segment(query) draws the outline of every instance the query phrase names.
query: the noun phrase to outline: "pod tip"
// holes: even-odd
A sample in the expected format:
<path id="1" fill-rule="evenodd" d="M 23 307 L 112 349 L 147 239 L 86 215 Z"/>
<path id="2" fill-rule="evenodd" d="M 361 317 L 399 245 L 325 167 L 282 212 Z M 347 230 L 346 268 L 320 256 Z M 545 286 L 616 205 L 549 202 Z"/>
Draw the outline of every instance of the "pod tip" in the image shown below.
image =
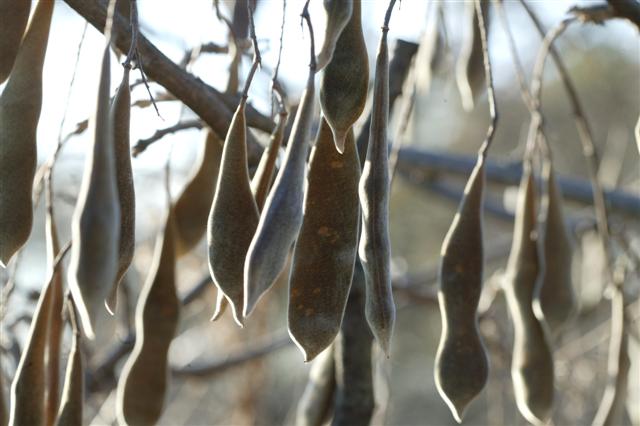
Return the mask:
<path id="1" fill-rule="evenodd" d="M 332 129 L 335 147 L 340 154 L 344 154 L 345 144 L 346 138 L 348 133 L 350 129 Z"/>
<path id="2" fill-rule="evenodd" d="M 116 306 L 115 304 L 111 305 L 112 303 L 112 301 L 108 300 L 104 300 L 104 304 L 105 308 L 110 315 L 113 316 L 115 315 L 115 310 Z"/>

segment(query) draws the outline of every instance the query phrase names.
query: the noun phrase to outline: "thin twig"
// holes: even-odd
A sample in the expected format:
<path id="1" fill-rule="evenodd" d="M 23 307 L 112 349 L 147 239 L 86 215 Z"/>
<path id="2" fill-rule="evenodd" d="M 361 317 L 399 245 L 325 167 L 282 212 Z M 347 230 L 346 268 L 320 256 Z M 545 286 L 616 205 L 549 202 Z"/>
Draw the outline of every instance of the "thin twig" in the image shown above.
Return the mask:
<path id="1" fill-rule="evenodd" d="M 479 154 L 482 158 L 486 156 L 492 142 L 497 124 L 498 120 L 498 115 L 494 90 L 492 69 L 489 54 L 488 48 L 487 29 L 484 14 L 481 5 L 480 0 L 475 0 L 475 6 L 477 15 L 483 54 L 483 59 L 486 79 L 487 91 L 491 122 L 485 139 L 479 151 Z"/>
<path id="2" fill-rule="evenodd" d="M 255 26 L 253 14 L 253 11 L 250 0 L 247 4 L 249 15 L 250 33 L 250 37 L 252 41 L 254 52 L 254 57 L 252 65 L 246 80 L 242 94 L 241 102 L 245 102 L 248 97 L 248 91 L 252 82 L 254 76 L 257 69 L 261 64 L 261 56 L 256 35 L 255 30 Z"/>
<path id="3" fill-rule="evenodd" d="M 282 20 L 281 25 L 280 33 L 278 57 L 271 81 L 271 89 L 272 97 L 278 106 L 278 113 L 282 115 L 287 113 L 286 106 L 286 97 L 283 89 L 278 79 L 279 68 L 281 63 L 281 59 L 283 47 L 283 40 L 286 12 L 286 0 L 283 0 Z"/>
<path id="4" fill-rule="evenodd" d="M 306 0 L 303 10 L 301 14 L 301 27 L 302 25 L 302 21 L 306 21 L 308 27 L 310 39 L 310 48 L 311 56 L 309 66 L 312 72 L 315 73 L 317 67 L 315 53 L 315 44 L 313 28 L 310 16 L 308 9 L 310 0 Z"/>
<path id="5" fill-rule="evenodd" d="M 150 145 L 163 138 L 165 136 L 180 131 L 193 128 L 198 129 L 202 129 L 204 125 L 201 120 L 197 119 L 185 120 L 167 128 L 157 130 L 151 137 L 139 140 L 132 149 L 132 156 L 136 157 L 147 149 L 149 145 Z"/>

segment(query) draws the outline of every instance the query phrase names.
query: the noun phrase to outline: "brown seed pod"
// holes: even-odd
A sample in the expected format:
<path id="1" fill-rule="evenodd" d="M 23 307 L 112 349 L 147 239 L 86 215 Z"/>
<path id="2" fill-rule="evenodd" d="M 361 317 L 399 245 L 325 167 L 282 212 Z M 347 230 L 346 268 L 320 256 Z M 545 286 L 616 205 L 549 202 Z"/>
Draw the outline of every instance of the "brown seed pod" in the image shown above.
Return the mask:
<path id="1" fill-rule="evenodd" d="M 4 82 L 9 76 L 17 56 L 22 39 L 28 22 L 31 5 L 31 1 L 0 0 L 0 16 L 2 16 L 2 25 L 0 28 L 0 84 Z"/>
<path id="2" fill-rule="evenodd" d="M 540 424 L 546 423 L 550 416 L 554 397 L 554 369 L 552 355 L 543 326 L 534 313 L 532 303 L 540 273 L 540 261 L 538 252 L 536 230 L 535 186 L 530 161 L 526 159 L 518 196 L 513 242 L 504 283 L 504 291 L 514 327 L 514 342 L 511 371 L 516 402 L 520 412 L 529 423 Z"/>
<path id="3" fill-rule="evenodd" d="M 359 185 L 359 196 L 362 213 L 362 234 L 360 239 L 359 254 L 365 275 L 366 295 L 365 314 L 374 336 L 388 357 L 395 319 L 395 307 L 392 294 L 390 268 L 390 245 L 388 225 L 389 179 L 387 132 L 389 105 L 387 30 L 385 26 L 382 33 L 376 61 L 376 71 L 373 94 L 372 117 L 366 159 Z"/>
<path id="4" fill-rule="evenodd" d="M 117 93 L 111 106 L 110 115 L 110 124 L 113 129 L 113 135 L 115 146 L 116 175 L 120 212 L 119 250 L 117 275 L 110 293 L 105 303 L 108 312 L 113 315 L 116 308 L 118 291 L 118 287 L 130 265 L 133 259 L 135 247 L 135 194 L 130 151 L 130 104 L 129 67 L 124 67 L 123 77 Z"/>
<path id="5" fill-rule="evenodd" d="M 361 0 L 353 0 L 352 14 L 348 23 L 344 28 L 336 45 L 331 62 L 326 67 L 322 77 L 320 91 L 320 101 L 323 113 L 332 130 L 335 144 L 339 152 L 343 153 L 345 140 L 349 130 L 362 113 L 366 102 L 369 75 L 367 50 L 362 30 L 361 15 Z M 344 3 L 340 1 L 334 3 Z"/>
<path id="6" fill-rule="evenodd" d="M 30 235 L 33 219 L 31 191 L 35 173 L 37 156 L 36 134 L 42 103 L 42 72 L 54 4 L 54 1 L 40 1 L 37 5 L 29 26 L 15 60 L 12 73 L 0 97 L 0 266 L 5 267 L 17 250 L 24 245 Z M 6 23 L 3 15 L 1 28 L 4 32 Z M 11 0 L 10 3 L 31 3 Z M 1 56 L 0 63 L 5 64 L 5 58 Z"/>
<path id="7" fill-rule="evenodd" d="M 485 89 L 485 72 L 483 60 L 482 45 L 477 15 L 474 2 L 466 2 L 465 7 L 464 25 L 465 33 L 456 66 L 456 79 L 462 102 L 463 108 L 467 111 L 471 111 L 474 107 L 474 101 Z M 488 29 L 488 16 L 489 2 L 486 0 L 481 0 L 481 7 L 483 11 L 484 19 Z"/>
<path id="8" fill-rule="evenodd" d="M 483 276 L 482 209 L 485 174 L 484 169 L 484 156 L 480 155 L 466 185 L 464 196 L 443 243 L 438 274 L 439 288 L 438 297 L 442 322 L 442 332 L 435 360 L 435 381 L 438 392 L 450 409 L 456 421 L 461 422 L 467 407 L 483 389 L 487 382 L 489 369 L 486 351 L 479 333 L 476 314 L 482 288 Z"/>
<path id="9" fill-rule="evenodd" d="M 276 126 L 271 135 L 269 145 L 263 153 L 251 183 L 251 188 L 255 198 L 258 209 L 262 210 L 271 186 L 276 166 L 276 162 L 282 142 L 284 137 L 284 133 L 287 122 L 288 113 L 284 111 L 277 115 Z"/>
<path id="10" fill-rule="evenodd" d="M 541 209 L 544 213 L 542 221 L 542 247 L 544 251 L 544 265 L 539 293 L 534 300 L 534 308 L 539 319 L 544 319 L 552 335 L 556 335 L 577 310 L 577 298 L 572 283 L 571 267 L 572 259 L 572 248 L 568 233 L 565 227 L 562 205 L 562 195 L 555 179 L 552 165 L 550 160 L 544 164 L 543 175 L 546 192 L 542 199 Z"/>
<path id="11" fill-rule="evenodd" d="M 303 196 L 307 154 L 309 149 L 309 133 L 314 110 L 314 72 L 310 71 L 305 89 L 296 116 L 283 163 L 278 173 L 261 215 L 259 223 L 248 250 L 244 266 L 244 305 L 243 316 L 248 316 L 259 299 L 273 284 L 285 265 L 288 253 L 298 234 L 302 221 Z"/>
<path id="12" fill-rule="evenodd" d="M 223 143 L 214 131 L 207 130 L 205 140 L 194 170 L 182 193 L 176 202 L 174 209 L 176 224 L 176 254 L 179 258 L 194 248 L 206 233 L 208 216 L 214 197 L 223 149 Z"/>
<path id="13" fill-rule="evenodd" d="M 331 131 L 326 121 L 322 118 L 315 145 L 311 155 L 305 197 L 303 222 L 295 246 L 289 283 L 288 326 L 291 337 L 303 353 L 305 362 L 309 361 L 331 344 L 339 332 L 351 284 L 357 251 L 359 218 L 358 185 L 360 174 L 360 166 L 352 130 L 347 137 L 344 155 L 339 154 L 335 148 Z"/>
<path id="14" fill-rule="evenodd" d="M 320 426 L 326 423 L 331 414 L 331 408 L 334 400 L 336 379 L 335 378 L 335 372 L 334 351 L 331 345 L 326 350 L 321 353 L 314 361 L 309 373 L 309 378 L 307 384 L 303 393 L 299 400 L 296 412 L 296 426 Z M 330 141 L 333 146 L 333 140 Z"/>
<path id="15" fill-rule="evenodd" d="M 353 9 L 353 0 L 324 0 L 323 3 L 327 16 L 327 21 L 325 29 L 325 37 L 321 48 L 316 60 L 317 67 L 316 71 L 323 69 L 327 64 L 331 62 L 337 43 L 343 30 L 350 20 Z"/>
<path id="16" fill-rule="evenodd" d="M 67 363 L 63 390 L 59 409 L 56 421 L 56 425 L 61 426 L 81 426 L 83 417 L 84 393 L 84 365 L 81 347 L 81 334 L 77 316 L 75 303 L 72 298 L 69 298 L 69 315 L 72 331 L 72 342 Z"/>
<path id="17" fill-rule="evenodd" d="M 175 280 L 175 222 L 172 206 L 168 213 L 164 233 L 158 236 L 150 274 L 141 291 L 136 309 L 135 321 L 136 329 L 136 339 L 134 349 L 125 364 L 118 384 L 116 409 L 119 423 L 134 425 L 148 425 L 155 424 L 161 416 L 168 385 L 168 350 L 178 324 L 180 303 L 176 293 Z"/>
<path id="18" fill-rule="evenodd" d="M 223 292 L 231 306 L 235 321 L 242 327 L 243 285 L 243 272 L 244 260 L 259 220 L 259 213 L 251 190 L 248 170 L 246 148 L 245 98 L 242 99 L 237 109 L 228 131 L 224 146 L 216 190 L 208 220 L 207 230 L 209 253 L 209 267 L 212 278 L 219 291 Z"/>
<path id="19" fill-rule="evenodd" d="M 110 50 L 108 46 L 104 50 L 98 95 L 96 112 L 91 125 L 93 140 L 87 154 L 84 173 L 76 206 L 72 220 L 72 250 L 68 276 L 69 288 L 76 302 L 81 325 L 86 336 L 91 339 L 95 338 L 93 323 L 100 309 L 104 309 L 104 301 L 109 295 L 116 279 L 119 259 L 120 207 L 117 183 L 117 174 L 113 133 L 113 128 L 109 119 L 110 81 Z"/>

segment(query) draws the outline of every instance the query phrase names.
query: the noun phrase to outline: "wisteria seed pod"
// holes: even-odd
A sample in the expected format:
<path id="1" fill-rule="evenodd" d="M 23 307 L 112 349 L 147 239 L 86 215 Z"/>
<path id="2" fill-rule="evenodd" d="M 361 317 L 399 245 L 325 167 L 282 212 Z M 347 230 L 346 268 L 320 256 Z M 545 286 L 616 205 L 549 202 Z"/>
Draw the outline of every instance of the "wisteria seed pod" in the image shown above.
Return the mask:
<path id="1" fill-rule="evenodd" d="M 0 0 L 0 15 L 3 19 L 0 29 L 0 84 L 4 82 L 9 76 L 17 56 L 24 33 L 28 23 L 31 5 L 31 1 L 4 0 Z"/>
<path id="2" fill-rule="evenodd" d="M 83 417 L 84 395 L 84 364 L 81 347 L 81 334 L 77 317 L 75 304 L 70 297 L 70 317 L 72 328 L 72 342 L 67 363 L 63 390 L 59 409 L 56 421 L 56 426 L 81 426 Z"/>
<path id="3" fill-rule="evenodd" d="M 360 166 L 352 130 L 347 137 L 344 154 L 339 154 L 334 145 L 331 131 L 326 121 L 322 119 L 310 161 L 305 197 L 303 222 L 294 248 L 292 267 L 289 281 L 288 326 L 290 335 L 303 353 L 305 362 L 311 360 L 333 342 L 340 329 L 352 280 L 354 265 L 357 253 L 359 220 L 358 184 L 360 176 Z"/>
<path id="4" fill-rule="evenodd" d="M 489 368 L 487 354 L 478 330 L 477 317 L 477 309 L 482 289 L 483 277 L 482 207 L 485 176 L 484 167 L 484 157 L 479 156 L 477 163 L 470 176 L 457 212 L 444 240 L 441 253 L 438 275 L 439 287 L 438 296 L 442 325 L 441 336 L 435 359 L 435 381 L 437 390 L 450 409 L 456 421 L 461 422 L 466 409 L 487 384 Z"/>
<path id="5" fill-rule="evenodd" d="M 13 64 L 13 71 L 0 97 L 0 266 L 5 267 L 16 252 L 25 244 L 31 232 L 33 217 L 31 192 L 36 168 L 37 155 L 36 134 L 42 103 L 42 73 L 54 5 L 55 1 L 40 1 L 37 5 L 29 26 Z M 1 14 L 3 22 L 1 26 L 3 32 L 7 24 L 12 21 Z M 12 3 L 28 3 L 27 9 L 31 2 L 25 1 L 8 0 Z M 0 63 L 5 66 L 5 58 L 1 56 Z M 2 0 L 3 5 L 7 0 Z"/>
<path id="6" fill-rule="evenodd" d="M 343 30 L 336 44 L 331 62 L 325 67 L 321 81 L 320 94 L 320 101 L 323 113 L 332 130 L 336 146 L 339 152 L 343 153 L 345 140 L 349 130 L 360 116 L 365 106 L 368 90 L 369 71 L 368 64 L 368 57 L 362 29 L 361 16 L 361 0 L 353 0 L 353 4 L 351 18 Z"/>
<path id="7" fill-rule="evenodd" d="M 296 426 L 320 426 L 324 424 L 330 415 L 335 393 L 335 387 L 336 383 L 335 374 L 335 367 L 333 346 L 328 346 L 314 361 L 311 367 L 307 384 L 302 395 L 299 400 L 296 412 Z M 333 146 L 333 140 L 330 141 Z"/>
<path id="8" fill-rule="evenodd" d="M 215 194 L 209 216 L 207 230 L 209 253 L 209 268 L 214 282 L 220 291 L 224 293 L 231 306 L 235 321 L 242 327 L 242 311 L 244 296 L 243 273 L 244 261 L 259 220 L 259 214 L 251 189 L 247 163 L 246 142 L 245 100 L 239 104 L 232 121 L 225 141 Z"/>
<path id="9" fill-rule="evenodd" d="M 320 51 L 317 56 L 316 61 L 317 66 L 316 71 L 323 69 L 327 64 L 331 62 L 337 43 L 343 30 L 348 23 L 351 17 L 353 9 L 353 0 L 324 0 L 323 3 L 327 16 L 327 21 L 325 29 L 325 37 Z"/>

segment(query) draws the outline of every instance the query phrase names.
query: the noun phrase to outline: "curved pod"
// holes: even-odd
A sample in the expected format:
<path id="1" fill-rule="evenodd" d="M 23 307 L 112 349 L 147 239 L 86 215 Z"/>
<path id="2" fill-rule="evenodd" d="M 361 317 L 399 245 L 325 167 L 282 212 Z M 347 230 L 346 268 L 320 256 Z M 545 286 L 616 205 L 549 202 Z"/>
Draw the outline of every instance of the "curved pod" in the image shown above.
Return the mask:
<path id="1" fill-rule="evenodd" d="M 350 20 L 353 9 L 353 0 L 324 0 L 323 3 L 327 16 L 327 21 L 325 29 L 325 37 L 320 51 L 316 59 L 317 66 L 316 71 L 318 71 L 325 67 L 331 61 L 338 41 L 343 30 Z"/>

